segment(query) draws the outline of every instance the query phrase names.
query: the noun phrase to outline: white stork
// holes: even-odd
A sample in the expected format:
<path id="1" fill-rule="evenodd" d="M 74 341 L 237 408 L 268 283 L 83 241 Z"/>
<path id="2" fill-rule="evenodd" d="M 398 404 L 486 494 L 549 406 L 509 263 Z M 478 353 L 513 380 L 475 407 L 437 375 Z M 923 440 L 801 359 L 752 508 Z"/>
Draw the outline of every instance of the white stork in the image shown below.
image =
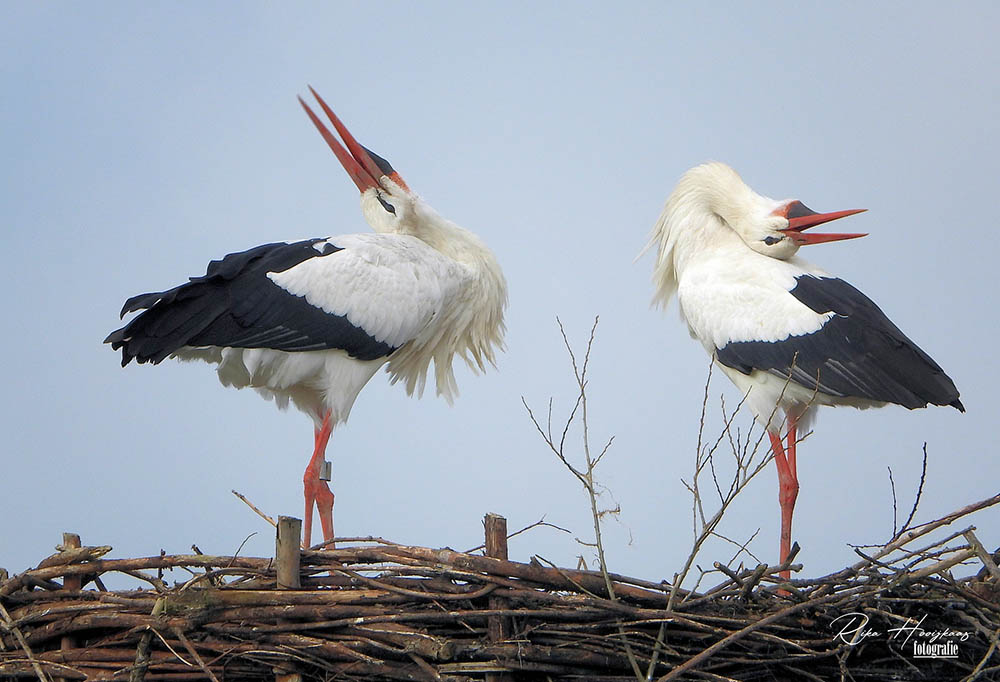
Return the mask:
<path id="1" fill-rule="evenodd" d="M 304 545 L 310 544 L 313 503 L 319 513 L 325 542 L 333 539 L 333 494 L 320 476 L 325 450 L 334 426 L 347 420 L 358 393 L 384 364 L 392 382 L 403 381 L 408 394 L 421 394 L 433 359 L 437 393 L 450 403 L 458 392 L 451 364 L 456 353 L 476 372 L 495 364 L 494 352 L 503 348 L 506 282 L 491 250 L 472 233 L 443 218 L 412 192 L 387 161 L 360 145 L 321 98 L 310 89 L 346 145 L 346 150 L 300 97 L 300 103 L 361 192 L 361 212 L 376 234 L 355 234 L 262 245 L 209 263 L 206 274 L 166 291 L 135 296 L 126 301 L 120 314 L 145 310 L 104 340 L 122 351 L 122 367 L 132 361 L 158 363 L 168 357 L 214 363 L 223 386 L 251 387 L 284 409 L 290 401 L 314 420 L 314 451 L 303 476 L 305 503 Z"/>
<path id="2" fill-rule="evenodd" d="M 665 307 L 676 292 L 682 316 L 691 332 L 743 394 L 757 421 L 767 429 L 778 473 L 781 516 L 780 557 L 784 563 L 790 548 L 792 515 L 797 494 L 796 455 L 797 431 L 808 430 L 816 405 L 847 405 L 863 409 L 895 403 L 913 410 L 930 404 L 951 406 L 965 412 L 954 383 L 935 362 L 900 331 L 872 301 L 854 287 L 795 256 L 800 246 L 866 236 L 862 234 L 810 234 L 803 230 L 864 210 L 816 213 L 796 200 L 773 200 L 756 193 L 725 163 L 706 163 L 686 172 L 668 199 L 652 231 L 649 245 L 659 247 L 654 272 L 655 302 Z"/>

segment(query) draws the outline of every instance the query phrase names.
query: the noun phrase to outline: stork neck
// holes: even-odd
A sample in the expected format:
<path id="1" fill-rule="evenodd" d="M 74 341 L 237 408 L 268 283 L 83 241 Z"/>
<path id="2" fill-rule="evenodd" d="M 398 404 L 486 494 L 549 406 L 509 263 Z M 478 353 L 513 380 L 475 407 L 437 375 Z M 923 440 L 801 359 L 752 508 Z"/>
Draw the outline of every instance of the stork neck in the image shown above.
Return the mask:
<path id="1" fill-rule="evenodd" d="M 464 265 L 477 269 L 490 265 L 496 266 L 496 261 L 488 247 L 473 233 L 442 217 L 425 204 L 417 207 L 417 219 L 411 223 L 410 234 L 420 239 L 442 254 Z"/>
<path id="2" fill-rule="evenodd" d="M 728 253 L 743 253 L 747 248 L 740 236 L 717 215 L 704 213 L 700 215 L 692 215 L 677 231 L 675 244 L 672 252 L 673 266 L 679 279 L 687 265 L 701 258 Z"/>

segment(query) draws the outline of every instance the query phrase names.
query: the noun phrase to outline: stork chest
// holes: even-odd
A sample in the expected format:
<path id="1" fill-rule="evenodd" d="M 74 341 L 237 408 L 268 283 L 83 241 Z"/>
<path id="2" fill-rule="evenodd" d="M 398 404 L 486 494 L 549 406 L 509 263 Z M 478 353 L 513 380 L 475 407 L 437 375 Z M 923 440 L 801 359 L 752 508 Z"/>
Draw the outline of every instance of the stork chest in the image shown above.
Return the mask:
<path id="1" fill-rule="evenodd" d="M 796 276 L 810 274 L 802 270 L 796 271 L 790 263 L 762 257 L 740 260 L 709 258 L 689 265 L 679 278 L 678 297 L 682 314 L 692 335 L 700 340 L 710 352 L 724 347 L 727 343 L 743 341 L 779 341 L 792 336 L 811 333 L 820 329 L 832 313 L 819 314 L 803 304 L 790 293 L 796 283 Z"/>

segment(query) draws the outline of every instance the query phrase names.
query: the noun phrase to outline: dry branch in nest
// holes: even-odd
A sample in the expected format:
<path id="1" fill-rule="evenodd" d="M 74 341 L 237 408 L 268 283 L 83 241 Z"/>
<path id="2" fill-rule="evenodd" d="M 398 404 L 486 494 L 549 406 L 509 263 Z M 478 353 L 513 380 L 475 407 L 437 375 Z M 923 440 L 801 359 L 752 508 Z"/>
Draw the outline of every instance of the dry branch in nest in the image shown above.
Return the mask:
<path id="1" fill-rule="evenodd" d="M 1000 501 L 999 495 L 909 531 L 841 571 L 821 578 L 780 582 L 778 566 L 726 572 L 726 580 L 702 593 L 680 592 L 668 610 L 671 585 L 593 571 L 571 570 L 453 551 L 401 545 L 377 539 L 325 551 L 300 551 L 299 589 L 278 589 L 276 561 L 268 558 L 191 555 L 104 560 L 105 547 L 69 549 L 0 584 L 0 677 L 48 680 L 262 680 L 302 678 L 320 680 L 636 680 L 635 661 L 646 679 L 750 680 L 755 679 L 879 680 L 888 679 L 996 679 L 1000 671 L 1000 570 L 969 527 L 933 543 L 927 534 Z M 107 592 L 99 578 L 115 571 L 143 580 L 143 589 Z M 915 642 L 929 643 L 936 632 L 939 657 L 917 658 Z M 973 562 L 983 564 L 979 575 L 955 579 L 950 569 Z M 163 571 L 183 569 L 186 580 L 168 585 Z M 499 552 L 494 519 L 492 549 Z"/>

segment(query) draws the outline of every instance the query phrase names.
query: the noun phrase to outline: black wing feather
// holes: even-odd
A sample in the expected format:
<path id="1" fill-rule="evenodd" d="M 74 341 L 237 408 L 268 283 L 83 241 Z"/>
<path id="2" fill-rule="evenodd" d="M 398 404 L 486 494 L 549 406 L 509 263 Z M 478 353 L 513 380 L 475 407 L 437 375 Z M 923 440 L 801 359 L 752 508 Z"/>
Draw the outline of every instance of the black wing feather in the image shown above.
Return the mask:
<path id="1" fill-rule="evenodd" d="M 131 361 L 158 363 L 185 346 L 200 347 L 207 346 L 274 349 L 292 352 L 341 348 L 354 358 L 369 360 L 390 355 L 396 349 L 377 340 L 345 317 L 331 314 L 284 290 L 266 276 L 272 272 L 282 272 L 311 258 L 329 257 L 342 249 L 326 243 L 321 253 L 313 246 L 321 240 L 306 240 L 301 242 L 266 244 L 210 262 L 205 275 L 167 291 L 143 294 L 127 299 L 120 315 L 142 310 L 140 314 L 104 340 L 116 350 L 121 349 L 123 367 Z"/>
<path id="2" fill-rule="evenodd" d="M 933 404 L 953 406 L 964 412 L 957 388 L 937 363 L 899 330 L 867 296 L 842 279 L 807 276 L 797 277 L 797 284 L 789 293 L 817 313 L 835 313 L 819 331 L 774 342 L 752 341 L 730 343 L 716 352 L 720 362 L 746 374 L 756 369 L 786 377 L 807 388 L 840 397 L 853 397 L 900 404 L 911 409 Z"/>

